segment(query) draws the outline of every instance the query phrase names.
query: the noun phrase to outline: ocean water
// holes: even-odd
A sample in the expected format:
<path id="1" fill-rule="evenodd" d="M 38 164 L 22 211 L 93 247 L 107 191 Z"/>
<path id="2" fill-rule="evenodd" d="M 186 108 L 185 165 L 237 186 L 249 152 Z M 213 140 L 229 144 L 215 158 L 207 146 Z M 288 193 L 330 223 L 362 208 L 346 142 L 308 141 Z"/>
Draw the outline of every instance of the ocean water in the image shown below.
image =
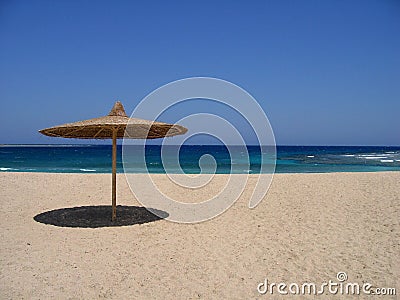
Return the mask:
<path id="1" fill-rule="evenodd" d="M 276 173 L 302 173 L 355 172 L 400 171 L 400 147 L 330 146 L 277 146 Z M 111 173 L 111 145 L 0 145 L 0 172 L 46 172 L 69 173 Z M 179 152 L 179 163 L 184 173 L 197 174 L 201 172 L 225 174 L 234 173 L 252 174 L 260 173 L 261 163 L 271 165 L 272 161 L 268 149 L 262 149 L 257 146 L 247 146 L 248 156 L 242 147 L 233 147 L 232 160 L 228 149 L 224 146 L 212 146 L 208 145 L 196 146 L 183 145 Z M 147 145 L 145 151 L 145 159 L 147 168 L 149 173 L 165 173 L 161 157 L 161 146 Z M 148 172 L 140 163 L 140 156 L 138 160 L 130 159 L 125 165 L 125 172 L 142 173 Z M 117 172 L 123 172 L 124 170 L 121 159 L 122 146 L 118 146 L 117 163 Z M 166 151 L 165 161 L 169 161 L 176 151 Z M 178 168 L 169 168 L 167 172 L 172 173 L 178 172 Z M 199 159 L 206 154 L 211 155 L 214 159 L 209 156 L 204 161 Z"/>

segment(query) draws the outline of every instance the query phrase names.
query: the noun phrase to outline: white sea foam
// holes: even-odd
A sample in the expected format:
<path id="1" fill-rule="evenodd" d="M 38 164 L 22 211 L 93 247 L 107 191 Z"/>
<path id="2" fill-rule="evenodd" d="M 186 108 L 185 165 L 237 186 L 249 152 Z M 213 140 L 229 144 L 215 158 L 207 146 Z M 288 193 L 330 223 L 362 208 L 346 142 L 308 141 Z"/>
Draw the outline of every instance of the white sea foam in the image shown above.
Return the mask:
<path id="1" fill-rule="evenodd" d="M 353 157 L 356 155 L 352 154 L 346 154 L 341 156 L 348 157 Z"/>
<path id="2" fill-rule="evenodd" d="M 80 169 L 80 171 L 87 172 L 94 172 L 97 170 L 91 169 Z"/>
<path id="3" fill-rule="evenodd" d="M 367 157 L 362 157 L 365 159 L 384 159 L 388 157 L 385 156 L 371 156 Z"/>
<path id="4" fill-rule="evenodd" d="M 308 158 L 314 158 L 316 156 L 312 155 L 307 155 Z"/>
<path id="5" fill-rule="evenodd" d="M 15 170 L 17 169 L 2 167 L 0 167 L 0 171 L 6 171 L 11 170 Z"/>
<path id="6" fill-rule="evenodd" d="M 389 162 L 393 162 L 395 161 L 390 159 L 388 160 L 380 160 L 380 162 L 384 162 L 385 163 Z"/>

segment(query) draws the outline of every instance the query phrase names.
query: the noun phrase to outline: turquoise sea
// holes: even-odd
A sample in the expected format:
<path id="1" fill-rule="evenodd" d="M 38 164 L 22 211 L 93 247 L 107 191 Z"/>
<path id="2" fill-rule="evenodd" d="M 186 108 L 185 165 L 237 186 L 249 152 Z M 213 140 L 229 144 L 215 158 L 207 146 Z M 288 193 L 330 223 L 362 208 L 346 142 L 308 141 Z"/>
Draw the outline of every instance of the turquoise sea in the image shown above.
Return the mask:
<path id="1" fill-rule="evenodd" d="M 400 147 L 332 146 L 277 146 L 276 173 L 353 172 L 400 171 Z M 0 172 L 47 172 L 70 173 L 111 173 L 111 145 L 0 145 Z M 224 174 L 235 173 L 260 173 L 261 163 L 271 164 L 270 153 L 257 146 L 247 146 L 250 164 L 246 163 L 246 154 L 241 147 L 233 147 L 233 151 L 237 151 L 236 155 L 239 159 L 232 161 L 226 146 L 206 145 L 195 146 L 185 145 L 179 149 L 179 161 L 184 173 L 200 173 L 199 159 L 205 154 L 213 156 L 216 163 L 216 173 Z M 153 145 L 147 145 L 145 151 L 145 158 L 147 169 L 131 160 L 125 167 L 127 172 L 142 173 L 148 172 L 153 173 L 165 173 L 161 158 L 161 146 Z M 118 146 L 117 172 L 124 172 L 121 160 L 122 146 Z M 206 163 L 202 163 L 203 172 L 214 172 L 215 168 L 210 165 L 209 169 Z M 175 172 L 169 168 L 168 172 Z M 168 150 L 165 159 L 168 159 Z M 243 160 L 239 158 L 243 156 Z"/>

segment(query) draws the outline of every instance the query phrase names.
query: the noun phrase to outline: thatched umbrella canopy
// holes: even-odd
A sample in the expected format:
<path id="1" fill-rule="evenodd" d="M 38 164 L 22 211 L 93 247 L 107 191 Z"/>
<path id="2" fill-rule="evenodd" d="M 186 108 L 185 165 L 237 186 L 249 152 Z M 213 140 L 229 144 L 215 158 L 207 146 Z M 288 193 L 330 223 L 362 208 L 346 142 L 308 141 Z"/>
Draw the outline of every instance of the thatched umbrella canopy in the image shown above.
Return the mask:
<path id="1" fill-rule="evenodd" d="M 42 134 L 53 137 L 73 138 L 84 139 L 113 139 L 112 156 L 112 220 L 115 220 L 116 216 L 116 138 L 152 139 L 184 134 L 188 131 L 185 127 L 178 125 L 145 120 L 134 118 L 129 118 L 126 114 L 123 106 L 121 102 L 117 101 L 108 115 L 103 117 L 90 119 L 39 130 Z M 129 130 L 125 130 L 129 124 Z"/>

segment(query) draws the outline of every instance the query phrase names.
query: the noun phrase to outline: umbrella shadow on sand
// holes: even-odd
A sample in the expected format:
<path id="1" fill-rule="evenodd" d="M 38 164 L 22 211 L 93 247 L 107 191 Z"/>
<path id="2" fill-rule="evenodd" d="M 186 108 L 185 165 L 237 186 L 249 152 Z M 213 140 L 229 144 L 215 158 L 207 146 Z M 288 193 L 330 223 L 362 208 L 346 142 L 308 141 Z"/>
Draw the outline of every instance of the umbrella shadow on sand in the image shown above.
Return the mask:
<path id="1" fill-rule="evenodd" d="M 46 136 L 68 138 L 91 139 L 107 139 L 112 138 L 112 210 L 110 206 L 113 221 L 117 218 L 116 209 L 116 171 L 117 139 L 155 139 L 184 134 L 187 132 L 187 128 L 174 124 L 170 124 L 128 117 L 121 102 L 117 101 L 108 115 L 103 117 L 70 123 L 40 130 L 38 131 Z"/>
<path id="2" fill-rule="evenodd" d="M 38 214 L 33 219 L 40 223 L 62 227 L 87 228 L 115 227 L 120 226 L 128 226 L 153 222 L 156 221 L 161 220 L 169 216 L 167 212 L 155 209 L 135 206 L 123 206 L 117 205 L 118 219 L 111 221 L 110 214 L 111 206 L 86 206 L 67 208 L 63 208 L 49 211 Z M 158 214 L 154 215 L 151 211 Z"/>

